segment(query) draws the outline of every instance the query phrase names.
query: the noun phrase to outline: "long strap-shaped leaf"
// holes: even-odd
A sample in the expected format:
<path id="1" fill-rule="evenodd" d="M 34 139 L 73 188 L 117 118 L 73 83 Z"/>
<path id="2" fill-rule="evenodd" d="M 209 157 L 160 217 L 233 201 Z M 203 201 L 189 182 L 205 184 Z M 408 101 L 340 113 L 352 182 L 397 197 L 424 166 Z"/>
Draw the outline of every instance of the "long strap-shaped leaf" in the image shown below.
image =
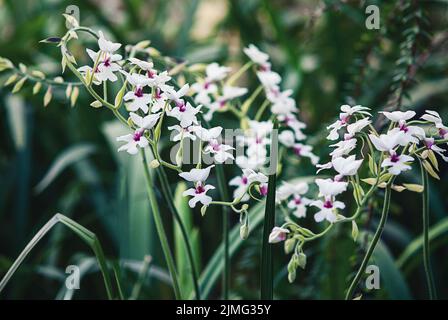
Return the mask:
<path id="1" fill-rule="evenodd" d="M 36 234 L 23 250 L 19 256 L 14 262 L 0 283 L 0 293 L 2 292 L 8 282 L 27 256 L 36 245 L 57 223 L 61 223 L 66 226 L 76 234 L 90 246 L 96 257 L 102 274 L 108 298 L 110 299 L 114 298 L 112 286 L 106 261 L 102 247 L 96 235 L 89 230 L 64 215 L 58 213 L 51 218 Z"/>
<path id="2" fill-rule="evenodd" d="M 275 208 L 276 182 L 278 155 L 278 121 L 275 119 L 271 140 L 270 159 L 270 163 L 273 173 L 269 175 L 268 186 L 268 192 L 266 200 L 263 235 L 262 251 L 261 256 L 261 277 L 260 298 L 263 300 L 273 300 L 273 271 L 272 248 L 269 242 L 269 235 L 275 224 Z"/>

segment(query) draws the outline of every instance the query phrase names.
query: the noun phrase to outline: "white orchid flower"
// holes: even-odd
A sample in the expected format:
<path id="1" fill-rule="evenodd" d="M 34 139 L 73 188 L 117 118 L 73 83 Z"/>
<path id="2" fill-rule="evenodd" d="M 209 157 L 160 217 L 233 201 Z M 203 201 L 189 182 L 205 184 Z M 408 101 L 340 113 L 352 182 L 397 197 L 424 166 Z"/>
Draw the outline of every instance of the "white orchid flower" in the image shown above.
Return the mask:
<path id="1" fill-rule="evenodd" d="M 217 63 L 212 63 L 208 65 L 207 65 L 205 73 L 206 73 L 206 80 L 205 78 L 206 83 L 210 83 L 220 81 L 224 79 L 231 70 L 229 67 L 221 66 Z"/>
<path id="2" fill-rule="evenodd" d="M 311 146 L 302 144 L 300 143 L 296 143 L 293 147 L 294 153 L 299 157 L 308 157 L 311 161 L 312 164 L 315 165 L 318 163 L 319 159 L 312 151 L 313 148 Z"/>
<path id="3" fill-rule="evenodd" d="M 284 130 L 286 131 L 282 131 L 278 136 L 278 139 L 280 143 L 289 148 L 289 147 L 293 147 L 296 139 L 295 138 L 295 133 L 290 130 Z"/>
<path id="4" fill-rule="evenodd" d="M 420 118 L 427 121 L 432 122 L 439 131 L 439 135 L 444 139 L 448 139 L 448 127 L 444 125 L 440 116 L 438 112 L 430 110 L 428 110 L 424 111 L 427 112 Z"/>
<path id="5" fill-rule="evenodd" d="M 195 168 L 190 170 L 189 172 L 185 172 L 179 173 L 179 176 L 188 181 L 197 183 L 198 182 L 204 182 L 208 177 L 210 173 L 210 171 L 214 166 L 215 165 L 211 165 L 206 168 L 202 169 Z"/>
<path id="6" fill-rule="evenodd" d="M 188 138 L 194 141 L 196 140 L 196 136 L 193 133 L 191 129 L 193 127 L 188 127 L 184 128 L 179 125 L 172 125 L 174 126 L 169 126 L 167 129 L 174 132 L 177 132 L 177 134 L 171 136 L 171 141 L 176 142 Z"/>
<path id="7" fill-rule="evenodd" d="M 426 147 L 431 150 L 440 155 L 445 162 L 448 162 L 448 157 L 443 154 L 447 151 L 436 145 L 435 142 L 434 138 L 425 138 L 424 141 Z"/>
<path id="8" fill-rule="evenodd" d="M 266 162 L 266 158 L 260 157 L 261 158 L 255 157 L 238 156 L 237 158 L 236 156 L 235 162 L 239 168 L 243 169 L 247 169 L 256 170 L 260 168 Z"/>
<path id="9" fill-rule="evenodd" d="M 234 159 L 234 157 L 231 152 L 228 151 L 236 149 L 228 145 L 219 143 L 217 139 L 211 139 L 208 144 L 204 149 L 204 153 L 209 153 L 213 154 L 213 158 L 219 163 L 223 163 L 227 160 L 230 159 Z"/>
<path id="10" fill-rule="evenodd" d="M 324 200 L 326 201 L 318 200 L 314 201 L 309 205 L 317 207 L 321 210 L 316 213 L 315 212 L 314 218 L 316 222 L 320 222 L 324 220 L 326 220 L 331 223 L 332 223 L 336 222 L 337 218 L 336 209 L 341 209 L 341 210 L 345 208 L 345 204 L 343 202 L 339 201 L 333 201 L 329 199 Z"/>
<path id="11" fill-rule="evenodd" d="M 401 130 L 395 131 L 390 130 L 387 134 L 381 134 L 379 137 L 373 134 L 369 134 L 369 137 L 375 148 L 379 151 L 385 152 L 389 152 L 399 145 L 403 145 L 405 133 Z"/>
<path id="12" fill-rule="evenodd" d="M 394 122 L 407 121 L 413 118 L 416 114 L 414 111 L 404 111 L 406 112 L 398 111 L 391 112 L 383 111 L 378 112 L 382 114 L 391 121 Z"/>
<path id="13" fill-rule="evenodd" d="M 194 208 L 199 201 L 202 205 L 207 206 L 213 201 L 212 197 L 208 196 L 206 193 L 210 190 L 216 189 L 215 188 L 215 187 L 211 185 L 204 185 L 203 187 L 202 183 L 198 183 L 195 188 L 191 188 L 189 189 L 184 191 L 182 195 L 185 196 L 192 196 L 188 203 L 191 208 Z"/>
<path id="14" fill-rule="evenodd" d="M 94 62 L 99 61 L 93 75 L 100 83 L 105 81 L 109 81 L 114 82 L 118 80 L 118 77 L 114 73 L 121 70 L 121 66 L 115 62 L 122 60 L 122 56 L 118 54 L 113 54 L 105 52 L 99 51 L 100 52 L 95 52 L 87 48 L 86 50 L 89 56 Z"/>
<path id="15" fill-rule="evenodd" d="M 332 160 L 332 165 L 335 170 L 342 176 L 352 176 L 356 174 L 363 161 L 363 159 L 357 160 L 355 159 L 355 155 L 353 155 L 346 158 L 341 157 L 333 159 Z"/>
<path id="16" fill-rule="evenodd" d="M 271 112 L 275 114 L 290 114 L 297 111 L 295 100 L 290 97 L 293 92 L 292 90 L 286 90 L 282 92 L 274 91 L 268 91 L 267 95 L 267 99 L 272 103 Z"/>
<path id="17" fill-rule="evenodd" d="M 180 120 L 180 125 L 185 128 L 190 126 L 193 124 L 197 124 L 197 120 L 196 115 L 200 112 L 201 106 L 194 108 L 191 104 L 187 102 L 186 104 L 179 104 L 175 107 L 170 110 L 167 111 L 167 115 L 176 118 L 179 122 Z"/>
<path id="18" fill-rule="evenodd" d="M 319 196 L 330 197 L 335 196 L 346 191 L 348 184 L 348 182 L 339 181 L 335 181 L 331 179 L 327 178 L 329 179 L 316 179 L 315 182 L 319 188 Z"/>
<path id="19" fill-rule="evenodd" d="M 255 45 L 251 44 L 248 47 L 243 49 L 244 53 L 248 56 L 251 61 L 258 65 L 263 66 L 267 64 L 269 59 L 269 55 L 259 50 Z"/>
<path id="20" fill-rule="evenodd" d="M 150 74 L 152 75 L 148 75 L 149 78 L 152 78 L 154 65 L 152 61 L 144 61 L 133 57 L 128 59 L 132 65 L 138 66 L 141 70 L 152 73 Z"/>
<path id="21" fill-rule="evenodd" d="M 154 127 L 160 117 L 161 113 L 147 115 L 147 116 L 142 117 L 135 113 L 131 112 L 130 113 L 130 117 L 133 123 L 138 127 L 140 131 L 144 130 L 148 130 Z"/>
<path id="22" fill-rule="evenodd" d="M 312 202 L 310 199 L 303 197 L 299 195 L 294 195 L 292 201 L 291 199 L 288 203 L 288 208 L 293 210 L 293 215 L 294 215 L 298 218 L 302 218 L 306 217 L 306 212 L 307 208 L 306 207 Z"/>
<path id="23" fill-rule="evenodd" d="M 278 187 L 278 188 L 276 192 L 278 200 L 283 201 L 281 200 L 285 200 L 288 198 L 292 195 L 302 195 L 306 193 L 307 193 L 309 188 L 307 183 L 303 182 L 295 183 L 289 183 L 285 181 L 284 181 L 282 185 Z"/>
<path id="24" fill-rule="evenodd" d="M 168 99 L 165 93 L 162 93 L 160 88 L 155 88 L 153 96 L 151 108 L 151 112 L 156 113 L 154 112 L 159 112 L 159 111 L 164 109 L 167 105 L 167 101 Z"/>
<path id="25" fill-rule="evenodd" d="M 158 88 L 164 91 L 165 92 L 169 92 L 171 93 L 176 92 L 173 87 L 166 84 L 167 82 L 171 80 L 171 76 L 169 76 L 167 70 L 156 75 L 152 75 L 152 77 L 150 77 L 150 81 L 149 86 L 153 88 Z M 168 94 L 166 94 L 166 95 L 168 99 Z"/>
<path id="26" fill-rule="evenodd" d="M 279 227 L 274 227 L 271 232 L 269 236 L 269 243 L 277 243 L 286 240 L 287 234 L 291 232 L 288 229 Z"/>
<path id="27" fill-rule="evenodd" d="M 266 88 L 270 90 L 274 89 L 278 91 L 278 86 L 282 80 L 280 75 L 277 73 L 273 71 L 259 71 L 258 73 L 257 71 L 257 76 L 262 85 Z"/>
<path id="28" fill-rule="evenodd" d="M 223 128 L 219 126 L 212 128 L 208 129 L 204 128 L 201 126 L 193 126 L 192 125 L 191 130 L 200 140 L 207 142 L 211 141 L 216 139 L 221 135 Z"/>
<path id="29" fill-rule="evenodd" d="M 347 126 L 347 134 L 345 137 L 345 139 L 351 138 L 355 136 L 355 134 L 360 132 L 366 127 L 370 124 L 371 124 L 371 120 L 368 118 L 363 118 Z"/>
<path id="30" fill-rule="evenodd" d="M 335 147 L 335 149 L 329 155 L 333 157 L 331 158 L 338 158 L 342 156 L 347 155 L 353 150 L 356 148 L 357 140 L 354 138 L 352 138 L 347 140 L 343 140 L 335 144 L 330 145 L 330 147 Z"/>
<path id="31" fill-rule="evenodd" d="M 145 136 L 144 135 L 144 130 L 137 130 L 132 134 L 128 134 L 123 136 L 117 137 L 117 141 L 121 142 L 125 142 L 127 143 L 123 145 L 118 149 L 119 153 L 121 151 L 127 151 L 129 154 L 134 155 L 138 153 L 138 148 L 142 148 L 142 149 L 148 146 L 149 142 Z"/>
<path id="32" fill-rule="evenodd" d="M 414 160 L 411 156 L 405 155 L 398 155 L 395 151 L 391 151 L 389 157 L 383 160 L 382 164 L 381 162 L 381 167 L 385 167 L 388 168 L 388 172 L 391 174 L 395 175 L 399 175 L 401 172 L 406 171 L 411 169 L 411 167 L 408 163 L 413 161 Z"/>
<path id="33" fill-rule="evenodd" d="M 177 91 L 173 88 L 168 89 L 166 92 L 168 99 L 171 100 L 177 104 L 184 104 L 183 100 L 180 99 L 185 96 L 190 88 L 189 85 L 190 84 L 186 84 L 183 86 L 178 90 Z"/>
<path id="34" fill-rule="evenodd" d="M 128 101 L 132 100 L 132 102 L 126 104 L 127 110 L 132 111 L 142 110 L 145 113 L 147 113 L 149 109 L 148 105 L 152 100 L 151 94 L 145 93 L 143 92 L 143 88 L 149 84 L 149 81 L 146 76 L 137 73 L 129 74 L 123 71 L 127 78 L 127 80 L 131 85 L 135 86 L 135 90 L 126 93 L 123 97 L 124 101 Z"/>
<path id="35" fill-rule="evenodd" d="M 99 31 L 99 35 L 98 44 L 101 51 L 111 54 L 120 49 L 121 45 L 120 43 L 114 43 L 106 39 L 105 39 L 104 35 L 102 31 Z"/>

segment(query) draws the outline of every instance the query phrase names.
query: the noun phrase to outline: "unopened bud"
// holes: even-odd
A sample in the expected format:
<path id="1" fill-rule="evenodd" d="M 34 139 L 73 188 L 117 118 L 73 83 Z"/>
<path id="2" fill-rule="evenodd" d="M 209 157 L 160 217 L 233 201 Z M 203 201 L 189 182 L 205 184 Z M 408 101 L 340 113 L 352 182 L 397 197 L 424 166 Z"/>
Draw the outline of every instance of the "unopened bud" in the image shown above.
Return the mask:
<path id="1" fill-rule="evenodd" d="M 160 166 L 160 162 L 157 160 L 155 159 L 150 162 L 150 167 L 153 169 L 158 168 Z"/>
<path id="2" fill-rule="evenodd" d="M 297 263 L 299 267 L 300 266 L 303 269 L 305 269 L 306 265 L 307 259 L 306 255 L 302 252 L 301 251 L 298 255 Z"/>
<path id="3" fill-rule="evenodd" d="M 296 277 L 296 271 L 294 270 L 295 271 L 288 272 L 288 279 L 289 283 L 293 283 L 295 281 Z"/>
<path id="4" fill-rule="evenodd" d="M 242 208 L 240 209 L 243 211 L 247 211 L 249 209 L 249 205 L 247 204 L 243 204 Z"/>
<path id="5" fill-rule="evenodd" d="M 294 250 L 294 245 L 295 247 L 296 240 L 292 238 L 289 239 L 288 239 L 284 242 L 284 246 L 285 254 L 289 254 L 290 253 Z"/>
<path id="6" fill-rule="evenodd" d="M 201 210 L 201 215 L 204 216 L 205 216 L 208 206 L 204 206 L 206 205 L 202 206 L 200 212 Z"/>
<path id="7" fill-rule="evenodd" d="M 249 226 L 247 224 L 243 224 L 242 226 L 241 224 L 240 231 L 240 238 L 243 240 L 247 239 L 249 232 Z"/>

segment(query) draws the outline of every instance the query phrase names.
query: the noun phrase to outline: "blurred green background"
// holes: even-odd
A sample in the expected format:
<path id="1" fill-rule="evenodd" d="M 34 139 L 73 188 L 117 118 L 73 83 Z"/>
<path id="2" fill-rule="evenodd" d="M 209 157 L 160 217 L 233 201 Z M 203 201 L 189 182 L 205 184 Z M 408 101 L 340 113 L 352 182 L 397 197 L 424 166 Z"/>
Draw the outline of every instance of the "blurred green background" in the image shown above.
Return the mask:
<path id="1" fill-rule="evenodd" d="M 324 127 L 334 120 L 342 103 L 361 104 L 376 110 L 397 106 L 422 114 L 426 108 L 436 110 L 448 120 L 448 62 L 447 1 L 387 1 L 243 0 L 115 0 L 63 1 L 0 0 L 0 56 L 8 58 L 16 65 L 21 62 L 30 67 L 35 66 L 56 77 L 60 75 L 60 52 L 52 46 L 39 43 L 40 39 L 65 34 L 65 21 L 61 15 L 69 4 L 79 6 L 81 25 L 105 31 L 118 42 L 132 44 L 147 39 L 164 55 L 191 63 L 216 61 L 237 68 L 246 61 L 241 49 L 252 42 L 271 55 L 274 69 L 283 75 L 283 87 L 293 89 L 302 119 L 307 123 L 310 142 L 322 156 L 328 151 Z M 83 92 L 73 109 L 62 91 L 55 90 L 53 101 L 44 109 L 41 94 L 32 95 L 29 83 L 19 93 L 13 96 L 9 87 L 0 89 L 0 274 L 1 277 L 36 231 L 57 212 L 67 215 L 97 234 L 109 258 L 121 266 L 120 276 L 125 294 L 140 298 L 172 298 L 168 275 L 150 213 L 138 160 L 117 153 L 114 138 L 124 129 L 115 123 L 109 113 L 90 108 L 90 98 Z M 90 249 L 64 227 L 58 226 L 37 246 L 0 296 L 8 299 L 105 298 L 104 285 Z M 331 235 L 307 248 L 308 262 L 307 270 L 298 272 L 297 279 L 292 285 L 287 282 L 286 264 L 288 260 L 279 244 L 275 249 L 275 297 L 279 299 L 341 299 L 365 248 L 368 231 L 374 230 L 378 220 L 378 206 L 374 201 L 360 226 L 365 235 L 357 245 L 350 239 L 350 226 L 340 226 Z M 427 295 L 418 238 L 422 230 L 420 206 L 421 199 L 417 193 L 394 193 L 391 218 L 374 258 L 381 271 L 382 289 L 365 294 L 365 298 L 424 299 Z M 431 189 L 432 261 L 440 298 L 448 298 L 448 257 L 447 173 L 446 166 L 441 165 L 440 181 L 433 182 Z M 231 298 L 258 298 L 261 230 L 254 227 L 248 240 L 243 242 L 232 261 Z M 210 210 L 203 219 L 199 212 L 183 212 L 194 244 L 197 264 L 202 271 L 221 241 L 221 218 L 219 210 Z M 188 283 L 184 249 L 167 211 L 163 212 L 175 250 L 182 281 Z M 80 265 L 82 273 L 81 290 L 65 290 L 65 269 L 68 264 Z M 365 26 L 365 7 L 370 4 L 379 5 L 381 17 L 381 30 L 368 30 Z M 314 171 L 309 165 L 286 164 L 282 179 L 312 175 Z M 419 182 L 419 172 L 415 170 L 401 178 L 405 181 Z M 220 298 L 220 284 L 218 280 L 210 293 L 211 298 Z M 249 76 L 241 83 L 253 89 L 257 86 Z M 153 258 L 146 274 L 144 258 L 147 254 Z M 179 185 L 176 176 L 169 176 L 173 189 Z M 231 168 L 226 168 L 228 178 L 237 173 Z M 0 84 L 6 81 L 7 73 L 0 73 Z M 308 217 L 305 225 L 317 228 Z M 233 126 L 230 117 L 223 126 Z M 231 224 L 239 224 L 236 214 Z"/>

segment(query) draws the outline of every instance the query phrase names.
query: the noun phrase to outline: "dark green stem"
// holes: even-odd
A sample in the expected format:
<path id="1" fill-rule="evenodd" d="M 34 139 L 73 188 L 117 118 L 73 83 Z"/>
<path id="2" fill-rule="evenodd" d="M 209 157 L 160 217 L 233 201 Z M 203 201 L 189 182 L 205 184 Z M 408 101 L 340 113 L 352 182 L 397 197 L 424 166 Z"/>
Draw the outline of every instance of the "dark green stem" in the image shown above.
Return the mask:
<path id="1" fill-rule="evenodd" d="M 394 179 L 391 179 L 387 186 L 385 191 L 384 202 L 380 221 L 376 231 L 373 238 L 363 259 L 360 267 L 357 273 L 350 286 L 346 295 L 345 300 L 351 299 L 355 291 L 371 257 L 374 251 L 383 231 L 388 216 L 390 204 L 391 193 L 391 189 L 392 183 Z"/>
<path id="2" fill-rule="evenodd" d="M 261 261 L 261 273 L 260 280 L 261 284 L 260 293 L 260 298 L 263 300 L 273 300 L 273 269 L 272 250 L 272 246 L 269 242 L 269 236 L 275 224 L 275 213 L 276 203 L 275 199 L 276 195 L 276 181 L 278 161 L 278 122 L 276 119 L 274 122 L 271 140 L 270 155 L 270 165 L 274 167 L 274 171 L 268 178 L 268 193 L 266 198 L 266 202 L 264 222 L 263 237 Z"/>
<path id="3" fill-rule="evenodd" d="M 142 151 L 143 164 L 146 181 L 146 187 L 154 219 L 155 224 L 167 265 L 172 279 L 175 296 L 177 300 L 182 299 L 181 292 L 178 279 L 173 257 L 169 246 L 168 239 L 165 232 L 160 212 L 152 183 L 151 175 L 150 174 L 146 157 L 144 151 Z"/>
<path id="4" fill-rule="evenodd" d="M 429 296 L 431 300 L 437 299 L 437 297 L 433 275 L 430 261 L 429 238 L 429 189 L 428 176 L 427 172 L 424 168 L 422 162 L 420 161 L 422 184 L 424 189 L 422 195 L 422 207 L 423 229 L 423 260 L 426 279 L 429 292 Z"/>

